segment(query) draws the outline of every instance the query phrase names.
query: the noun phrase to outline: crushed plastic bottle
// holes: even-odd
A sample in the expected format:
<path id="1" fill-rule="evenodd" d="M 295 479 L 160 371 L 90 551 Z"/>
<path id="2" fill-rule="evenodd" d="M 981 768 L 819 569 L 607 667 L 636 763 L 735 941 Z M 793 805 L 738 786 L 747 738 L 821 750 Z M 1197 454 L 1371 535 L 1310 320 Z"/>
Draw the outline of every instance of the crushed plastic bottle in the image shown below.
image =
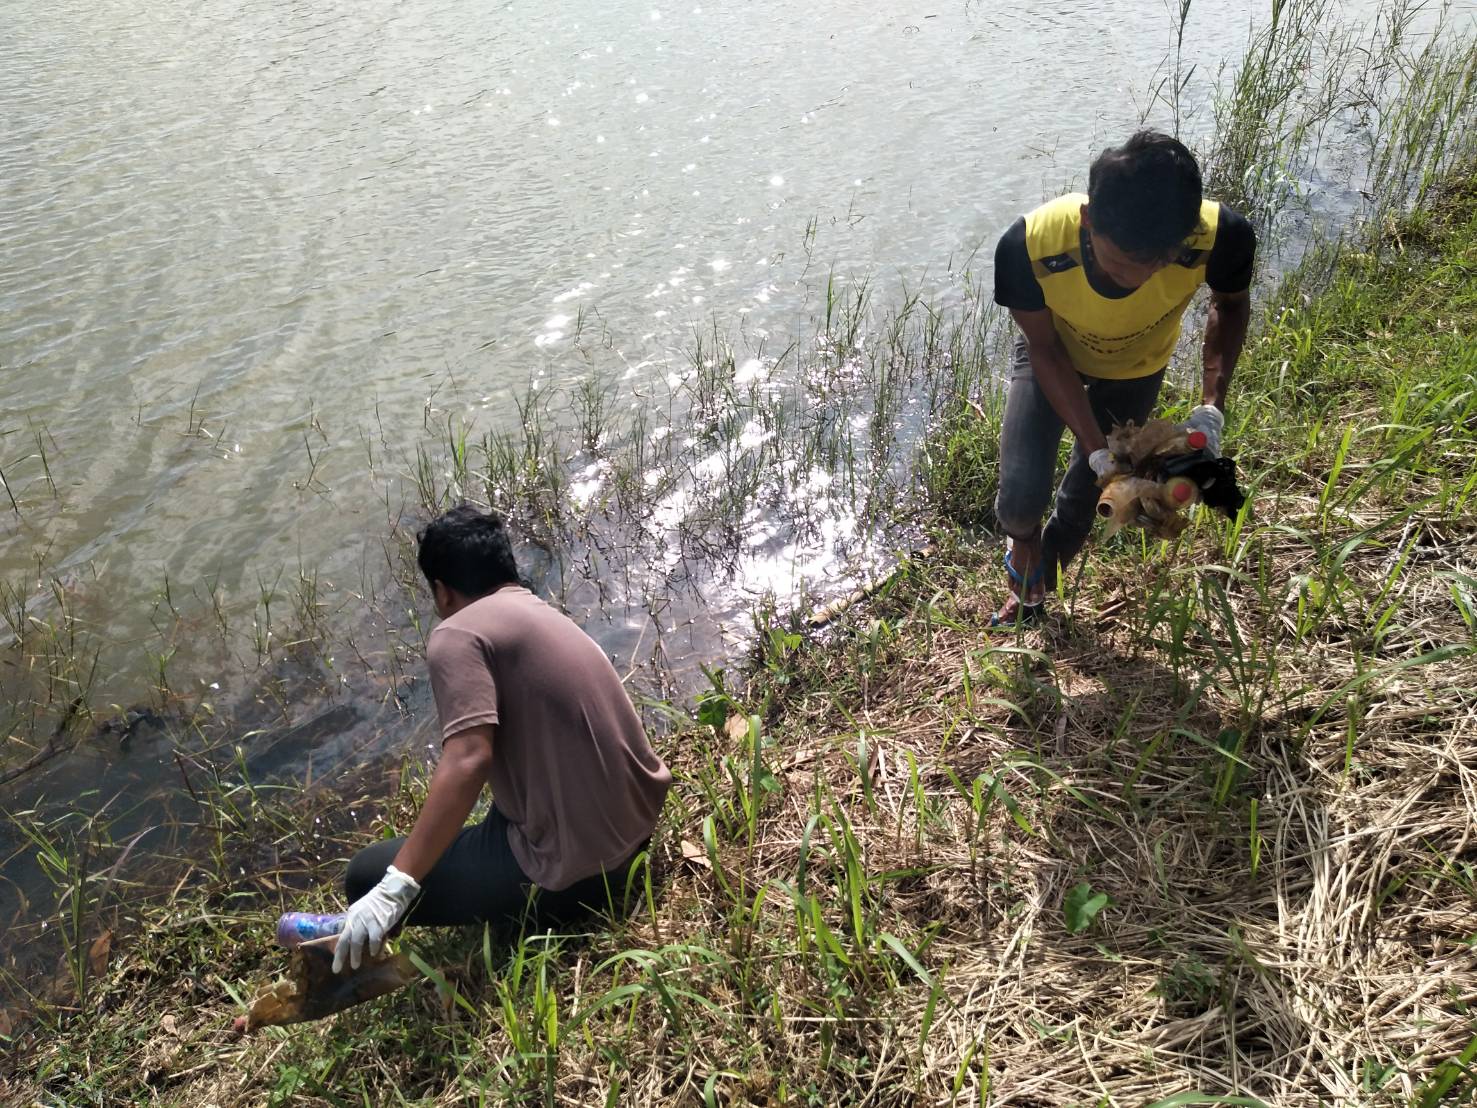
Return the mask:
<path id="1" fill-rule="evenodd" d="M 304 942 L 310 942 L 340 933 L 344 927 L 345 913 L 319 914 L 300 912 L 290 912 L 282 915 L 277 923 L 276 942 L 287 949 L 295 949 Z"/>
<path id="2" fill-rule="evenodd" d="M 251 1002 L 247 1013 L 232 1023 L 233 1032 L 240 1035 L 262 1026 L 289 1024 L 319 1019 L 404 987 L 420 976 L 406 954 L 386 953 L 377 958 L 370 956 L 360 967 L 335 974 L 332 969 L 333 955 L 346 915 L 291 912 L 280 916 L 275 935 L 277 943 L 291 951 L 287 975 L 262 989 Z"/>

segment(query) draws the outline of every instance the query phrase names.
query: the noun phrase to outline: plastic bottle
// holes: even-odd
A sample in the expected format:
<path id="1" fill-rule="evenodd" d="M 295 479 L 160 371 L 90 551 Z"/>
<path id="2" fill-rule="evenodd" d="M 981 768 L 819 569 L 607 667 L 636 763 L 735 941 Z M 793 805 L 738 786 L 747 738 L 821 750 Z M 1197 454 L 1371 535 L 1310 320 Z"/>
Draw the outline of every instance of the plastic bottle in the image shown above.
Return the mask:
<path id="1" fill-rule="evenodd" d="M 305 942 L 338 934 L 344 927 L 345 914 L 317 914 L 301 912 L 290 912 L 281 916 L 277 925 L 276 942 L 287 949 L 295 949 Z"/>
<path id="2" fill-rule="evenodd" d="M 1164 481 L 1163 498 L 1166 505 L 1175 510 L 1184 510 L 1199 499 L 1199 489 L 1193 481 L 1183 476 L 1171 476 Z"/>
<path id="3" fill-rule="evenodd" d="M 1114 529 L 1129 523 L 1140 513 L 1140 501 L 1145 498 L 1158 500 L 1161 486 L 1155 481 L 1136 477 L 1119 477 L 1112 480 L 1101 492 L 1096 511 L 1100 517 L 1111 520 Z"/>
<path id="4" fill-rule="evenodd" d="M 1109 448 L 1115 456 L 1127 460 L 1134 470 L 1140 472 L 1155 459 L 1164 459 L 1196 453 L 1204 448 L 1208 441 L 1203 431 L 1190 429 L 1187 424 L 1173 424 L 1163 419 L 1151 419 L 1141 427 L 1132 422 L 1115 427 L 1107 436 Z"/>

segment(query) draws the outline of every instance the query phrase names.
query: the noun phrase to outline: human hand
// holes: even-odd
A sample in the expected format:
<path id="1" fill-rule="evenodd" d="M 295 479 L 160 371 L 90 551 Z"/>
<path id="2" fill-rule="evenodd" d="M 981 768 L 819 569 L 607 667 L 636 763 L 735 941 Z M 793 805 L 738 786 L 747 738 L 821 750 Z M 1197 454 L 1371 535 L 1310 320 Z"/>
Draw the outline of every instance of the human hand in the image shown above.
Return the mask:
<path id="1" fill-rule="evenodd" d="M 1101 448 L 1092 452 L 1088 457 L 1089 464 L 1100 483 L 1115 475 L 1125 472 L 1125 468 L 1108 448 Z"/>
<path id="2" fill-rule="evenodd" d="M 346 914 L 343 929 L 338 937 L 332 968 L 334 973 L 341 973 L 346 963 L 356 970 L 362 964 L 364 948 L 368 946 L 370 955 L 375 958 L 381 953 L 386 936 L 408 909 L 420 891 L 420 884 L 391 864 L 380 882 L 366 894 L 351 905 Z"/>
<path id="3" fill-rule="evenodd" d="M 1206 438 L 1205 450 L 1213 457 L 1219 457 L 1222 434 L 1224 429 L 1224 415 L 1221 410 L 1211 405 L 1200 405 L 1193 409 L 1185 426 L 1189 430 L 1202 432 Z"/>

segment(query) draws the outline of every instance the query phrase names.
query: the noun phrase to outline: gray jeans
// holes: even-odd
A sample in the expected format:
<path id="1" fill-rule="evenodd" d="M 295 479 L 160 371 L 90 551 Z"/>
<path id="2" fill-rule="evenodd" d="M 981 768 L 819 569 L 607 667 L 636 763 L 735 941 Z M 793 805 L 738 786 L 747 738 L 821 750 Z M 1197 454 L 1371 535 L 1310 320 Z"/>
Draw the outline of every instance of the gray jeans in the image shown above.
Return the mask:
<path id="1" fill-rule="evenodd" d="M 1023 337 L 1017 335 L 1013 351 L 1002 430 L 996 516 L 1006 534 L 1023 539 L 1034 535 L 1050 502 L 1059 443 L 1065 425 L 1037 383 Z M 1057 568 L 1066 566 L 1084 545 L 1094 521 L 1099 489 L 1081 444 L 1074 442 L 1067 471 L 1057 490 L 1054 509 L 1042 535 L 1047 587 L 1054 587 Z M 1111 380 L 1081 376 L 1095 417 L 1104 432 L 1130 419 L 1142 423 L 1152 413 L 1164 376 L 1163 369 L 1151 375 L 1127 380 Z"/>

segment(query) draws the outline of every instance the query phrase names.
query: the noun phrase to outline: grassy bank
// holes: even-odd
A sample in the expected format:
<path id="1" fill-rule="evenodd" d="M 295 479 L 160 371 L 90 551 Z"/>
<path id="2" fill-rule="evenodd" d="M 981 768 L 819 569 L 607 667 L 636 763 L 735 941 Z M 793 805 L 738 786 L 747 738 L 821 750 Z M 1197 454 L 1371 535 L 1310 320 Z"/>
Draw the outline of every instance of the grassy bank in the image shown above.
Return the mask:
<path id="1" fill-rule="evenodd" d="M 1233 385 L 1228 438 L 1255 493 L 1236 523 L 1203 519 L 1176 545 L 1145 544 L 1129 533 L 1092 549 L 1041 628 L 1004 639 L 984 629 L 1001 589 L 993 538 L 941 524 L 933 553 L 817 635 L 779 626 L 762 635 L 751 675 L 717 680 L 694 724 L 663 741 L 680 779 L 655 845 L 664 881 L 632 919 L 576 936 L 528 936 L 512 950 L 469 933 L 412 936 L 427 981 L 328 1022 L 230 1042 L 224 1032 L 240 1001 L 284 963 L 267 942 L 276 910 L 333 902 L 309 877 L 365 840 L 363 809 L 336 796 L 295 798 L 222 787 L 218 851 L 166 900 L 118 905 L 115 940 L 79 944 L 71 990 L 12 1023 L 6 1098 L 18 1103 L 1065 1104 L 1215 1103 L 1428 1105 L 1472 1100 L 1477 1037 L 1477 595 L 1477 176 L 1468 171 L 1419 216 L 1337 262 L 1326 291 L 1281 290 Z M 956 518 L 987 506 L 998 396 L 981 395 L 932 441 L 931 489 Z M 408 767 L 373 830 L 393 834 L 409 820 L 422 777 Z"/>

